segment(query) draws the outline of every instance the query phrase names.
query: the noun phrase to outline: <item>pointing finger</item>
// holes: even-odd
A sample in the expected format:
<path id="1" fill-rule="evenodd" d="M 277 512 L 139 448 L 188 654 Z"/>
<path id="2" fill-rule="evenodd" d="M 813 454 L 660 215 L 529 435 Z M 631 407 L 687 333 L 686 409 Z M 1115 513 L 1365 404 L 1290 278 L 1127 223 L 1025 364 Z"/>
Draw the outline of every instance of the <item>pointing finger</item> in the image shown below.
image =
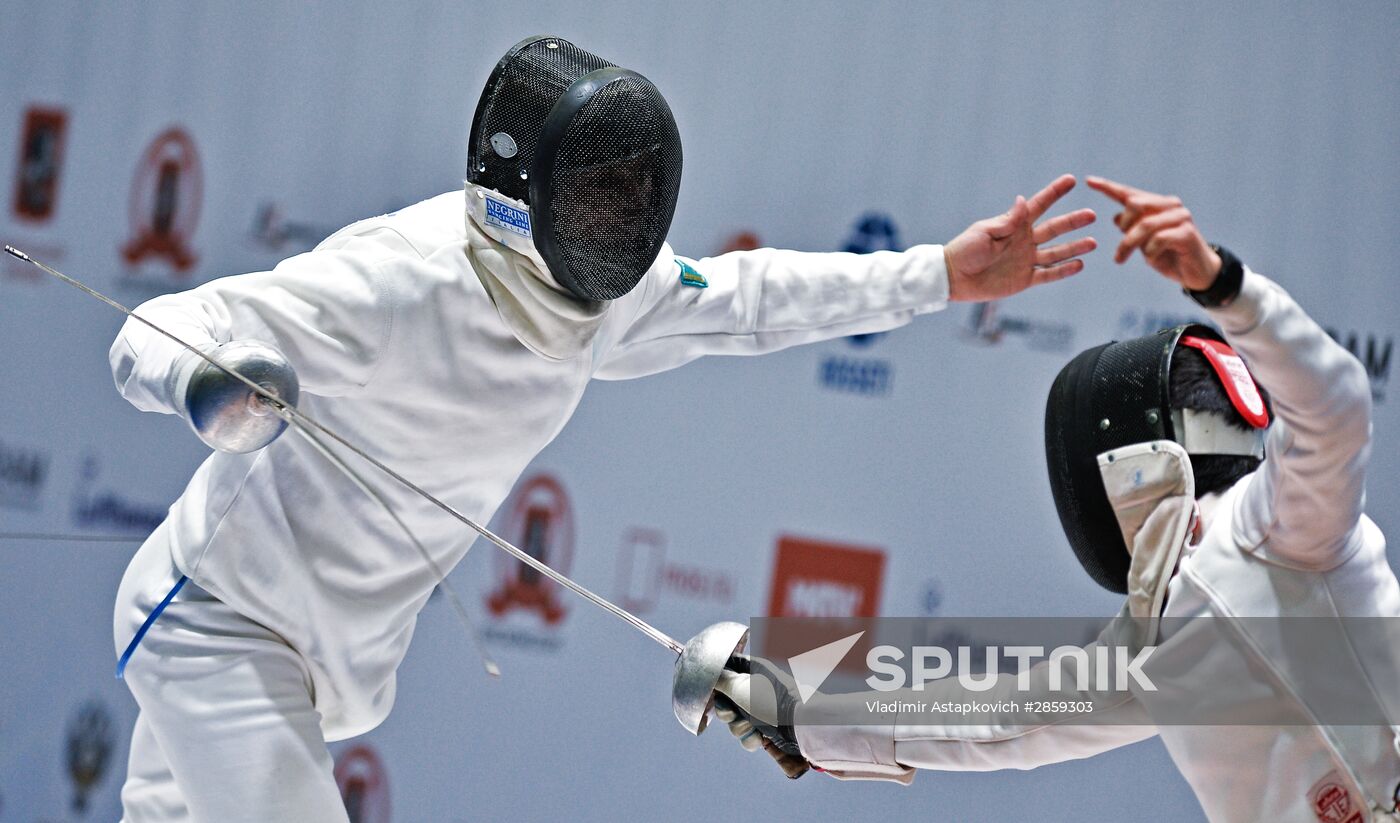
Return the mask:
<path id="1" fill-rule="evenodd" d="M 1121 204 L 1126 205 L 1129 198 L 1135 194 L 1142 193 L 1138 189 L 1097 176 L 1088 176 L 1085 183 L 1091 188 L 1102 193 Z"/>

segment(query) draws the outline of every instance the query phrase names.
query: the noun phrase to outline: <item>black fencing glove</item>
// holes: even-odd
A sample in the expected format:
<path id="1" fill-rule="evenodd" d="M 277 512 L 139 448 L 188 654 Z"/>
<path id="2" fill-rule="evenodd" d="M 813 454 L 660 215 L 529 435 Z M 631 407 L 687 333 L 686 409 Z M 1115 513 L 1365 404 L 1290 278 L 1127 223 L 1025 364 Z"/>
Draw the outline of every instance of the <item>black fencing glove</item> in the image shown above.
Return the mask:
<path id="1" fill-rule="evenodd" d="M 768 661 L 736 654 L 731 659 L 716 688 L 716 714 L 746 749 L 752 751 L 761 747 L 776 761 L 789 778 L 796 779 L 809 770 L 810 765 L 802 753 L 793 728 L 793 715 L 797 703 L 795 684 Z"/>

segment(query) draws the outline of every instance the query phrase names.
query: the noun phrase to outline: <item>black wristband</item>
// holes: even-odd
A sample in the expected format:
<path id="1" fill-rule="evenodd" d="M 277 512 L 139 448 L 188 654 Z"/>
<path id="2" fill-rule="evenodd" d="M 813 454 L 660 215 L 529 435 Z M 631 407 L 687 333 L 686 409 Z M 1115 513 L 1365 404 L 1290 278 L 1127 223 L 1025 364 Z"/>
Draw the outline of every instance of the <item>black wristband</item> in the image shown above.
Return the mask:
<path id="1" fill-rule="evenodd" d="M 1221 268 L 1213 284 L 1207 289 L 1201 291 L 1184 289 L 1185 293 L 1200 305 L 1208 309 L 1228 306 L 1238 296 L 1243 284 L 1244 269 L 1240 259 L 1227 249 L 1212 243 L 1211 248 L 1218 254 L 1222 262 Z"/>

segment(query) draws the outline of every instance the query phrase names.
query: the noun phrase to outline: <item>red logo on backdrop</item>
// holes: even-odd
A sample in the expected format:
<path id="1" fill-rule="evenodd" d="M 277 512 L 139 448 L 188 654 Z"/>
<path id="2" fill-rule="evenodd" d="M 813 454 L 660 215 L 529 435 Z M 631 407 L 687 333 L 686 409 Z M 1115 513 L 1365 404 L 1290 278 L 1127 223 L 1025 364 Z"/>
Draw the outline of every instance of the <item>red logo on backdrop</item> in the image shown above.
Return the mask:
<path id="1" fill-rule="evenodd" d="M 1308 792 L 1308 796 L 1318 820 L 1322 823 L 1362 823 L 1363 817 L 1359 804 L 1354 801 L 1346 785 L 1335 770 L 1330 772 L 1315 784 Z"/>
<path id="2" fill-rule="evenodd" d="M 768 610 L 768 617 L 808 619 L 771 621 L 754 640 L 754 645 L 765 656 L 776 659 L 786 659 L 871 627 L 870 619 L 878 616 L 885 559 L 883 550 L 789 536 L 779 538 Z M 836 668 L 848 671 L 859 669 L 874 633 L 868 632 Z"/>
<path id="3" fill-rule="evenodd" d="M 568 573 L 574 545 L 574 527 L 572 511 L 561 483 L 549 474 L 539 474 L 528 479 L 517 489 L 503 536 L 530 555 L 564 574 Z M 559 585 L 533 569 L 504 554 L 499 553 L 500 586 L 487 599 L 488 611 L 498 617 L 517 609 L 536 612 L 548 626 L 558 624 L 565 616 Z"/>
<path id="4" fill-rule="evenodd" d="M 770 617 L 869 618 L 878 616 L 885 557 L 883 550 L 787 536 L 779 538 L 768 611 Z"/>
<path id="5" fill-rule="evenodd" d="M 65 142 L 67 115 L 62 109 L 36 107 L 27 109 L 20 144 L 20 153 L 13 204 L 13 210 L 17 217 L 36 222 L 48 221 L 55 212 Z"/>
<path id="6" fill-rule="evenodd" d="M 333 774 L 348 816 L 350 823 L 390 823 L 390 805 L 386 773 L 382 762 L 373 749 L 366 745 L 358 745 L 344 751 L 336 760 Z"/>
<path id="7" fill-rule="evenodd" d="M 197 259 L 188 242 L 197 224 L 202 201 L 202 170 L 193 141 L 183 129 L 172 127 L 160 135 L 149 145 L 138 168 L 131 191 L 130 206 L 132 237 L 121 250 L 126 263 L 133 265 L 152 257 L 166 260 L 178 273 L 190 269 Z"/>

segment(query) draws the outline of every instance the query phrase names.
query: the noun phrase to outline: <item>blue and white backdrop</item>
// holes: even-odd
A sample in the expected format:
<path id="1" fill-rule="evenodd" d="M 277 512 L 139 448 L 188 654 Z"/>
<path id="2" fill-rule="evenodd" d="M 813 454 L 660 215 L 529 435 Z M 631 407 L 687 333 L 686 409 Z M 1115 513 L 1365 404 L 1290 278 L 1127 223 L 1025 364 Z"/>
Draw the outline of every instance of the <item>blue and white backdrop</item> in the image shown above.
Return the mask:
<path id="1" fill-rule="evenodd" d="M 553 32 L 646 74 L 668 95 L 685 138 L 686 170 L 672 244 L 692 257 L 748 245 L 867 250 L 942 241 L 1063 172 L 1096 173 L 1183 196 L 1209 234 L 1282 283 L 1368 365 L 1377 406 L 1368 510 L 1387 532 L 1400 527 L 1400 399 L 1389 382 L 1399 306 L 1400 7 L 1393 3 L 751 3 L 355 3 L 14 3 L 0 17 L 0 237 L 132 303 L 220 276 L 270 267 L 343 225 L 459 186 L 470 117 L 482 82 L 504 49 L 527 34 Z M 958 306 L 887 335 L 841 340 L 752 360 L 713 359 L 640 382 L 597 385 L 494 521 L 517 540 L 527 533 L 585 584 L 617 597 L 683 638 L 712 621 L 766 614 L 1106 615 L 1118 605 L 1078 570 L 1059 532 L 1040 457 L 1043 396 L 1055 371 L 1077 349 L 1198 316 L 1193 306 L 1139 262 L 1116 268 L 1102 251 L 1076 279 L 986 307 Z M 456 570 L 506 674 L 488 681 L 439 597 L 428 604 L 401 676 L 398 707 L 380 730 L 334 747 L 345 794 L 357 821 L 714 819 L 728 813 L 796 820 L 1193 820 L 1201 814 L 1159 743 L 1150 741 L 1092 759 L 1025 773 L 921 775 L 910 789 L 809 778 L 793 784 L 719 732 L 692 740 L 670 718 L 668 656 L 609 617 L 565 598 L 561 613 L 529 609 L 505 587 L 510 570 L 481 548 Z M 0 649 L 0 821 L 115 820 L 134 703 L 112 675 L 111 599 L 134 542 L 159 520 L 205 452 L 178 419 L 138 414 L 113 392 L 104 354 L 122 319 L 107 308 L 9 262 L 0 267 L 0 507 Z M 1108 204 L 1077 190 L 1067 207 Z"/>

